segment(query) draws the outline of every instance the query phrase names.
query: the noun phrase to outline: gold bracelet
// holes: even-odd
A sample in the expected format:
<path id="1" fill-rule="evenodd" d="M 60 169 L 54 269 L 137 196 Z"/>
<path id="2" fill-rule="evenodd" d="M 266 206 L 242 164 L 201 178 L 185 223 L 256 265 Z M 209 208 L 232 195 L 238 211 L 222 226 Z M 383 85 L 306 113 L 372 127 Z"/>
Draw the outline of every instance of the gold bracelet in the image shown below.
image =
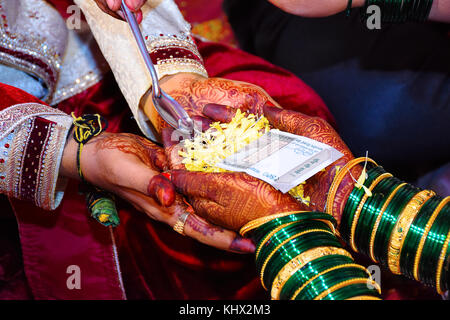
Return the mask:
<path id="1" fill-rule="evenodd" d="M 293 214 L 300 213 L 309 212 L 307 211 L 292 211 L 290 212 L 286 212 L 267 216 L 259 218 L 256 219 L 249 222 L 243 226 L 240 230 L 240 235 L 244 237 L 246 233 L 272 220 L 286 216 Z"/>
<path id="2" fill-rule="evenodd" d="M 381 300 L 383 299 L 373 296 L 357 296 L 355 297 L 353 297 L 345 300 Z"/>
<path id="3" fill-rule="evenodd" d="M 414 219 L 421 208 L 435 193 L 429 190 L 423 190 L 416 194 L 407 204 L 400 214 L 395 225 L 389 241 L 387 259 L 388 257 L 388 265 L 391 272 L 397 275 L 401 274 L 400 261 L 401 253 L 405 238 Z"/>
<path id="4" fill-rule="evenodd" d="M 332 232 L 322 229 L 311 229 L 299 233 L 292 236 L 280 243 L 274 250 L 273 249 L 265 260 L 261 269 L 260 277 L 261 277 L 262 286 L 267 290 L 264 283 L 263 278 L 264 272 L 267 265 L 269 261 L 275 253 L 278 250 L 284 245 L 288 242 L 297 237 L 299 237 L 306 234 L 316 232 L 321 232 L 328 233 L 334 235 Z"/>
<path id="5" fill-rule="evenodd" d="M 450 233 L 449 231 L 446 238 L 438 261 L 438 265 L 436 273 L 436 289 L 438 293 L 442 295 L 443 293 L 440 282 L 441 282 L 441 275 L 446 252 L 449 245 L 450 239 Z"/>
<path id="6" fill-rule="evenodd" d="M 279 226 L 273 230 L 268 234 L 267 234 L 261 242 L 256 251 L 256 257 L 255 259 L 257 260 L 262 248 L 269 239 L 276 233 L 282 229 L 297 222 L 298 221 L 295 221 L 285 224 Z"/>
<path id="7" fill-rule="evenodd" d="M 353 267 L 361 269 L 366 272 L 367 272 L 370 277 L 371 275 L 366 268 L 362 266 L 357 264 L 349 263 L 350 264 L 345 264 L 332 267 L 323 271 L 309 279 L 301 287 L 296 290 L 290 299 L 291 300 L 295 300 L 295 299 L 301 291 L 303 291 L 306 286 L 319 277 L 327 273 L 338 269 L 350 267 Z M 280 292 L 282 288 L 283 287 L 281 287 Z"/>
<path id="8" fill-rule="evenodd" d="M 359 157 L 361 158 L 356 158 L 350 161 L 339 170 L 334 179 L 329 190 L 326 202 L 326 212 L 334 217 L 333 212 L 333 206 L 336 194 L 342 181 L 346 175 L 354 166 L 366 160 L 378 166 L 378 164 L 373 160 L 369 158 L 363 157 Z"/>
<path id="9" fill-rule="evenodd" d="M 407 183 L 403 183 L 399 185 L 398 185 L 391 193 L 382 207 L 373 227 L 370 239 L 369 250 L 371 259 L 376 263 L 378 263 L 377 259 L 375 258 L 374 249 L 374 244 L 377 231 L 378 228 L 381 221 L 381 219 L 386 209 L 390 202 L 398 191 L 403 187 L 407 185 Z"/>
<path id="10" fill-rule="evenodd" d="M 444 198 L 435 209 L 432 214 L 427 223 L 424 229 L 424 232 L 420 240 L 420 242 L 415 256 L 413 273 L 414 277 L 415 280 L 420 281 L 419 276 L 419 272 L 418 272 L 422 251 L 429 232 L 435 220 L 439 214 L 441 210 L 450 200 L 450 196 L 449 196 L 445 198 Z"/>
<path id="11" fill-rule="evenodd" d="M 381 290 L 378 284 L 378 283 L 371 279 L 365 278 L 357 278 L 353 279 L 347 280 L 333 286 L 320 294 L 313 299 L 316 300 L 320 300 L 327 296 L 328 295 L 346 286 L 355 284 L 364 283 L 370 284 L 374 286 L 381 295 Z"/>
<path id="12" fill-rule="evenodd" d="M 354 238 L 356 230 L 357 225 L 361 211 L 368 197 L 367 193 L 365 193 L 357 207 L 355 212 L 353 216 L 353 219 L 351 227 L 350 238 L 350 244 L 352 248 L 355 252 L 358 252 L 355 242 Z M 376 178 L 372 183 L 369 188 L 371 192 L 375 187 L 377 185 L 384 179 L 391 177 L 392 177 L 392 174 L 388 173 L 384 173 Z"/>

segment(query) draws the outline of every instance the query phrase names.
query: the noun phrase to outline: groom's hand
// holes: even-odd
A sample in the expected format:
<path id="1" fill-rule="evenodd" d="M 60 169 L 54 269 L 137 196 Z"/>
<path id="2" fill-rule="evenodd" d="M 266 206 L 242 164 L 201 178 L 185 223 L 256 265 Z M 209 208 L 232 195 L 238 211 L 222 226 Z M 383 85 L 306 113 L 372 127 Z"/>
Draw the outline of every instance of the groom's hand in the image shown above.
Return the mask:
<path id="1" fill-rule="evenodd" d="M 124 16 L 120 10 L 122 0 L 94 0 L 102 11 L 116 18 L 124 20 Z M 135 13 L 138 23 L 142 22 L 142 13 L 141 8 L 146 2 L 146 0 L 125 0 L 125 2 L 131 11 Z"/>

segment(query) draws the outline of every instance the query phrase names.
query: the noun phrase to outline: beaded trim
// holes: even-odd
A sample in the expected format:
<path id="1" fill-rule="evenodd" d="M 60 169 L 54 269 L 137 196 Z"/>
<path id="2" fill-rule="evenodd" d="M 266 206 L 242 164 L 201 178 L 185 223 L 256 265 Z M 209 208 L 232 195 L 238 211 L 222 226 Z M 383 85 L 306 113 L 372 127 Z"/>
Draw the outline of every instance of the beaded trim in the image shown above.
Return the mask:
<path id="1" fill-rule="evenodd" d="M 58 73 L 62 62 L 61 53 L 55 51 L 45 40 L 35 34 L 31 34 L 27 36 L 17 33 L 10 32 L 8 29 L 9 26 L 5 11 L 5 5 L 3 0 L 0 0 L 0 60 L 1 62 L 23 70 L 32 74 L 43 80 L 47 87 L 48 91 L 46 97 L 42 100 L 46 100 L 51 97 L 55 89 Z"/>
<path id="2" fill-rule="evenodd" d="M 203 65 L 203 61 L 193 39 L 190 35 L 182 33 L 181 35 L 167 35 L 161 34 L 157 37 L 145 36 L 146 44 L 151 57 L 156 69 L 159 79 L 167 75 L 171 75 L 181 72 L 189 72 L 198 74 L 205 77 L 208 77 L 207 72 Z"/>
<path id="3" fill-rule="evenodd" d="M 11 107 L 0 112 L 0 117 L 9 114 L 10 118 L 3 127 L 0 135 L 4 137 L 1 141 L 4 150 L 0 162 L 0 192 L 19 199 L 31 201 L 36 205 L 47 210 L 54 210 L 59 204 L 62 198 L 65 181 L 58 181 L 60 163 L 66 140 L 72 121 L 71 117 L 47 106 L 35 104 L 24 104 Z M 52 113 L 44 111 L 52 109 Z M 43 116 L 35 116 L 39 113 Z M 31 109 L 34 113 L 30 113 Z"/>

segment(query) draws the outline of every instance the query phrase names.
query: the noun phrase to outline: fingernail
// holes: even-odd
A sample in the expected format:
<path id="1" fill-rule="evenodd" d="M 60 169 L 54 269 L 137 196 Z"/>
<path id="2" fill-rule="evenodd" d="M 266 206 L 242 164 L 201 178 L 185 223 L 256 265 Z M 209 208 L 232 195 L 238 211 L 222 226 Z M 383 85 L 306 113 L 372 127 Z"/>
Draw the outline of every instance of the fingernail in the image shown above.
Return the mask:
<path id="1" fill-rule="evenodd" d="M 230 250 L 234 252 L 241 253 L 254 253 L 256 249 L 255 245 L 252 241 L 251 239 L 243 238 L 239 236 L 233 240 L 233 241 L 230 247 Z"/>
<path id="2" fill-rule="evenodd" d="M 152 197 L 162 205 L 162 206 L 167 207 L 171 206 L 175 200 L 175 189 L 171 182 L 163 175 L 159 174 L 151 179 L 147 189 L 148 195 Z"/>
<path id="3" fill-rule="evenodd" d="M 206 116 L 216 121 L 225 122 L 229 122 L 232 120 L 236 113 L 236 109 L 230 107 L 225 105 L 217 104 L 206 104 L 203 109 L 202 113 Z"/>

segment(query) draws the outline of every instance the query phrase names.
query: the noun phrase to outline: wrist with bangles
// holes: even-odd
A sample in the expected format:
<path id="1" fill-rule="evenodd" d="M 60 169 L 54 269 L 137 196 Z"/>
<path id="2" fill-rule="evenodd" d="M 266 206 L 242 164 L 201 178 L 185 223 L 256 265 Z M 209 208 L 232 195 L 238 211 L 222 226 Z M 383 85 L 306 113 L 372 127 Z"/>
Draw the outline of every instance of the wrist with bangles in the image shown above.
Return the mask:
<path id="1" fill-rule="evenodd" d="M 355 263 L 349 252 L 339 245 L 339 237 L 354 250 L 369 257 L 376 263 L 380 263 L 393 273 L 411 278 L 433 287 L 440 295 L 450 288 L 450 197 L 440 197 L 430 190 L 421 190 L 394 177 L 371 159 L 362 157 L 350 161 L 337 172 L 328 193 L 326 213 L 314 212 L 287 212 L 264 217 L 251 221 L 240 229 L 241 236 L 251 236 L 256 245 L 256 266 L 259 271 L 263 287 L 271 292 L 272 299 L 343 299 L 380 300 L 380 289 L 363 267 Z M 363 171 L 364 179 L 358 179 L 345 202 L 338 233 L 334 229 L 337 223 L 333 216 L 333 204 L 343 182 L 352 169 L 365 162 Z"/>
<path id="2" fill-rule="evenodd" d="M 372 160 L 367 159 L 370 166 L 364 184 L 365 189 L 360 186 L 355 186 L 346 201 L 339 227 L 340 236 L 354 251 L 362 253 L 371 258 L 373 262 L 382 264 L 395 274 L 401 274 L 435 288 L 440 295 L 449 288 L 448 269 L 450 262 L 449 252 L 450 212 L 450 197 L 443 198 L 430 190 L 422 190 L 400 180 L 385 171 Z M 353 166 L 363 162 L 367 158 L 358 158 L 349 162 L 336 175 L 330 188 L 327 201 L 327 213 L 332 214 L 334 198 L 341 182 Z"/>

